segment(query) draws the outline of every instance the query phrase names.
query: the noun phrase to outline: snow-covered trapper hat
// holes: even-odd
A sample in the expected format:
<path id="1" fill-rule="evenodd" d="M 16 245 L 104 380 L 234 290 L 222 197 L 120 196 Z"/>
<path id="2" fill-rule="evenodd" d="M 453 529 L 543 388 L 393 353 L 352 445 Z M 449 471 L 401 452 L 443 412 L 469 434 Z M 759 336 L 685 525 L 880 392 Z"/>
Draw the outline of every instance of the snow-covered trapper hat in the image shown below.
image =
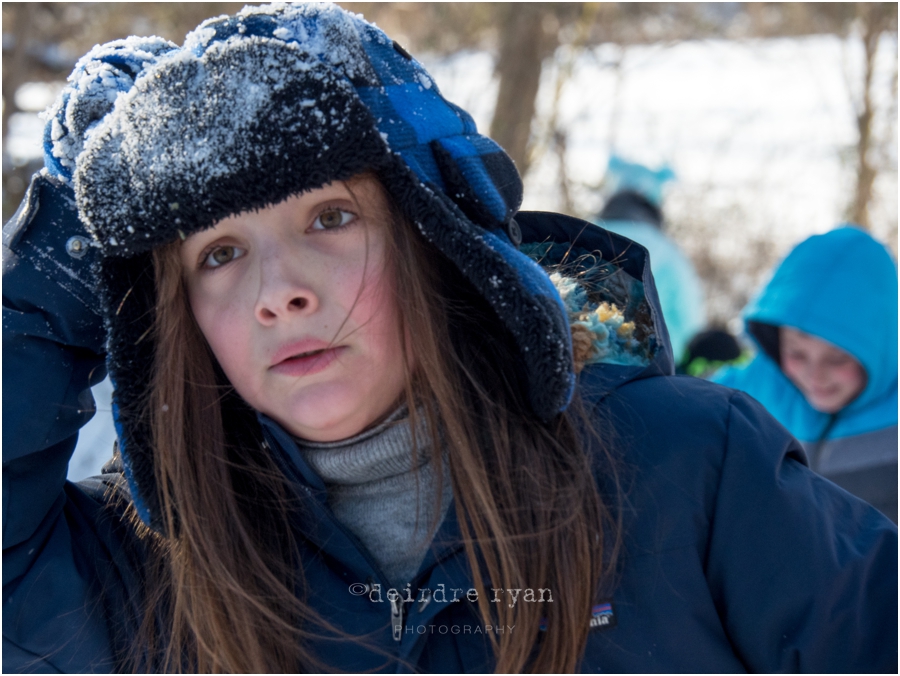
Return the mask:
<path id="1" fill-rule="evenodd" d="M 498 145 L 479 134 L 470 115 L 444 99 L 423 67 L 376 27 L 334 5 L 303 4 L 248 7 L 235 16 L 208 20 L 187 36 L 182 47 L 158 38 L 131 38 L 96 47 L 78 62 L 67 87 L 49 115 L 44 142 L 47 169 L 74 185 L 80 215 L 102 252 L 101 291 L 109 332 L 109 369 L 116 387 L 115 402 L 121 447 L 131 475 L 147 476 L 146 434 L 137 414 L 156 347 L 149 338 L 155 301 L 150 250 L 210 226 L 226 216 L 278 203 L 293 194 L 374 170 L 407 217 L 448 258 L 489 302 L 521 348 L 533 411 L 545 421 L 567 407 L 574 386 L 570 331 L 560 296 L 541 268 L 515 248 L 520 237 L 513 217 L 521 202 L 523 184 L 512 162 Z"/>

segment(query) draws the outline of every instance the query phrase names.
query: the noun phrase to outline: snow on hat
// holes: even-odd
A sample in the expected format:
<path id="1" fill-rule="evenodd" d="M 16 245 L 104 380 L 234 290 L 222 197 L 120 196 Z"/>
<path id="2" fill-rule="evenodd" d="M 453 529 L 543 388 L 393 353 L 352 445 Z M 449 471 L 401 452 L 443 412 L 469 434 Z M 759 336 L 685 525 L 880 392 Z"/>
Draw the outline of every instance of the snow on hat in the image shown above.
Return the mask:
<path id="1" fill-rule="evenodd" d="M 411 222 L 449 259 L 488 301 L 520 347 L 534 413 L 547 421 L 568 406 L 574 387 L 570 331 L 560 296 L 541 268 L 515 248 L 521 236 L 513 218 L 521 202 L 523 184 L 512 162 L 495 142 L 479 134 L 470 115 L 445 99 L 423 67 L 375 26 L 331 4 L 283 4 L 246 8 L 236 15 L 208 20 L 188 35 L 182 48 L 158 38 L 131 38 L 96 47 L 80 60 L 57 104 L 50 110 L 45 136 L 45 162 L 49 171 L 74 185 L 80 216 L 103 254 L 98 277 L 108 328 L 108 366 L 115 386 L 114 413 L 127 474 L 141 517 L 150 524 L 157 505 L 143 404 L 156 346 L 152 337 L 155 301 L 151 254 L 153 248 L 209 227 L 226 216 L 278 203 L 289 196 L 373 169 Z"/>

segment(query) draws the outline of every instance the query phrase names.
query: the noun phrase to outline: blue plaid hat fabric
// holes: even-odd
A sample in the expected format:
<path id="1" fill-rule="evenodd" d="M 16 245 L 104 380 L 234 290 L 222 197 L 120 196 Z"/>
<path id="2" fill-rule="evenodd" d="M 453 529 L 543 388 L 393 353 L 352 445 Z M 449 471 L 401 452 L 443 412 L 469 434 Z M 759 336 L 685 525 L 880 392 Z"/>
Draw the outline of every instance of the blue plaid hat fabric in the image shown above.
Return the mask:
<path id="1" fill-rule="evenodd" d="M 515 214 L 522 199 L 522 182 L 511 160 L 495 142 L 479 134 L 470 114 L 445 99 L 426 70 L 378 28 L 334 5 L 314 3 L 247 7 L 236 15 L 208 20 L 188 35 L 181 47 L 157 38 L 130 38 L 96 47 L 78 62 L 66 88 L 48 115 L 44 149 L 47 170 L 73 185 L 81 218 L 103 254 L 98 275 L 108 328 L 108 368 L 117 388 L 114 398 L 122 452 L 137 494 L 144 494 L 153 513 L 152 485 L 141 486 L 141 477 L 153 477 L 141 407 L 154 350 L 151 340 L 135 340 L 151 330 L 154 313 L 151 250 L 209 227 L 226 216 L 275 204 L 297 193 L 374 170 L 405 216 L 481 293 L 517 342 L 527 379 L 529 401 L 537 417 L 548 421 L 568 406 L 574 387 L 570 329 L 562 300 L 545 272 L 519 250 Z"/>

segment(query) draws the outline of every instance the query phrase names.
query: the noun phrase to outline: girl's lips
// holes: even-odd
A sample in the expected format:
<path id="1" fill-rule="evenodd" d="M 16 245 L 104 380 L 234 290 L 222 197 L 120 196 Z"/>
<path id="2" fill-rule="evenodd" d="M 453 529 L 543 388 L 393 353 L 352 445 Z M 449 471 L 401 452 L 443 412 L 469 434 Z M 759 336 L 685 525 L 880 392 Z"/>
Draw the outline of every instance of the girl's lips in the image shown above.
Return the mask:
<path id="1" fill-rule="evenodd" d="M 297 377 L 315 374 L 327 368 L 338 356 L 345 349 L 341 345 L 304 356 L 290 357 L 285 359 L 271 367 L 269 369 L 279 374 Z"/>
<path id="2" fill-rule="evenodd" d="M 275 353 L 272 358 L 271 365 L 273 366 L 291 358 L 304 354 L 328 349 L 334 347 L 333 343 L 313 338 L 305 338 L 294 342 L 282 345 Z"/>

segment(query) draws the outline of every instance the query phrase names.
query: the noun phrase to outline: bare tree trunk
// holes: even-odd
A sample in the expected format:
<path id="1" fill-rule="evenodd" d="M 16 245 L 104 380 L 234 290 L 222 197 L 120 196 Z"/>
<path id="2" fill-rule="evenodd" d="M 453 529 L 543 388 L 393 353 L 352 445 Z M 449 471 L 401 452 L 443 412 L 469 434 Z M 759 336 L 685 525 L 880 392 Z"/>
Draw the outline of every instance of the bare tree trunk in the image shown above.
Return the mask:
<path id="1" fill-rule="evenodd" d="M 627 45 L 619 45 L 620 50 L 618 57 L 613 64 L 615 78 L 611 104 L 611 110 L 608 128 L 608 146 L 612 152 L 617 146 L 617 141 L 619 134 L 619 124 L 621 115 L 622 101 L 622 94 L 624 79 L 624 70 L 623 66 L 628 48 Z"/>
<path id="2" fill-rule="evenodd" d="M 548 35 L 544 28 L 544 20 L 548 13 L 541 3 L 510 3 L 499 6 L 500 44 L 499 56 L 495 71 L 499 78 L 499 88 L 494 116 L 490 128 L 490 136 L 505 149 L 516 164 L 522 175 L 528 171 L 528 145 L 532 120 L 534 116 L 543 60 L 557 46 L 558 37 L 555 31 Z"/>
<path id="3" fill-rule="evenodd" d="M 862 99 L 857 115 L 858 140 L 856 149 L 857 161 L 857 182 L 850 214 L 850 220 L 864 229 L 870 229 L 869 206 L 873 193 L 874 182 L 877 175 L 877 167 L 873 164 L 870 152 L 873 144 L 873 134 L 872 125 L 874 114 L 871 87 L 879 41 L 886 24 L 883 8 L 880 4 L 867 5 L 861 2 L 858 6 L 863 25 L 863 41 L 865 56 Z"/>
<path id="4" fill-rule="evenodd" d="M 563 213 L 576 215 L 574 202 L 572 198 L 571 183 L 567 169 L 568 131 L 560 127 L 559 120 L 560 104 L 563 88 L 571 78 L 575 68 L 575 62 L 582 53 L 590 30 L 598 15 L 599 3 L 584 3 L 581 13 L 575 24 L 575 34 L 569 46 L 568 57 L 559 65 L 555 87 L 552 108 L 549 123 L 550 144 L 556 152 L 559 164 L 558 177 Z M 529 162 L 536 161 L 538 154 L 531 148 L 529 154 Z"/>

